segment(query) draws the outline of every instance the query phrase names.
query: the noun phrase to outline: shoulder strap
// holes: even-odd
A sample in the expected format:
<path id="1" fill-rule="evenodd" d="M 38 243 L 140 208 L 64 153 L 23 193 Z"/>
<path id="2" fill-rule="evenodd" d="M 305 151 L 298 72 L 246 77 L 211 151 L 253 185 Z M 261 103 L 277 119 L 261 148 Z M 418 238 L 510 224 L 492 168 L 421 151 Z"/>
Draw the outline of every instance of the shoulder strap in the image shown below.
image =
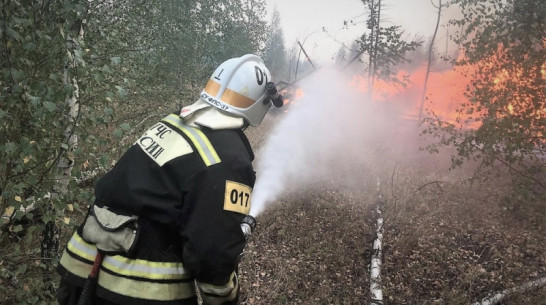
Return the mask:
<path id="1" fill-rule="evenodd" d="M 209 140 L 203 132 L 197 128 L 191 127 L 184 124 L 182 120 L 177 114 L 171 114 L 161 120 L 175 127 L 186 135 L 192 142 L 198 151 L 207 167 L 222 162 L 218 155 L 216 151 Z"/>

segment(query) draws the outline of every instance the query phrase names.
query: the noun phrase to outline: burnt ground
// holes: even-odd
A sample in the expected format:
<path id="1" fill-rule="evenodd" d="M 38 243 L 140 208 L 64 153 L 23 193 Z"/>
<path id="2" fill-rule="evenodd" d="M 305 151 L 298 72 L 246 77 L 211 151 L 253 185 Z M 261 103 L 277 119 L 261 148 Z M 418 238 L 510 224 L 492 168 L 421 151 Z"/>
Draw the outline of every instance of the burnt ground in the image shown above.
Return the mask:
<path id="1" fill-rule="evenodd" d="M 402 173 L 395 179 L 387 177 L 383 182 L 382 193 L 384 200 L 381 206 L 384 222 L 382 281 L 384 304 L 471 304 L 481 300 L 489 294 L 520 286 L 529 281 L 546 277 L 546 211 L 544 203 L 532 196 L 506 200 L 506 185 L 496 180 L 470 183 L 466 181 L 443 181 L 428 177 L 421 179 L 406 179 Z M 376 195 L 375 185 L 364 186 L 356 191 L 333 185 L 299 192 L 282 199 L 258 217 L 258 228 L 249 243 L 240 267 L 240 275 L 243 305 L 268 304 L 371 304 L 369 270 L 377 216 L 375 211 Z M 546 304 L 546 287 L 513 293 L 500 304 Z"/>

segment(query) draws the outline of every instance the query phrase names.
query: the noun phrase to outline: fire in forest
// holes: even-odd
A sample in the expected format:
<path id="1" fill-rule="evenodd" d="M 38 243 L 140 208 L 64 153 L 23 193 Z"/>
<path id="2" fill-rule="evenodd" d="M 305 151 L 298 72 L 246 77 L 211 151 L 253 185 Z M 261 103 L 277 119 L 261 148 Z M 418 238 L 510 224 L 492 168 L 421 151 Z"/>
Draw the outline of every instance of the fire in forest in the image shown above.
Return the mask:
<path id="1" fill-rule="evenodd" d="M 409 71 L 399 71 L 395 77 L 407 80 L 405 87 L 398 83 L 375 80 L 373 87 L 373 94 L 369 94 L 367 78 L 357 75 L 343 75 L 333 69 L 322 69 L 298 83 L 299 90 L 290 97 L 286 113 L 271 132 L 264 146 L 260 148 L 257 166 L 258 178 L 253 192 L 251 215 L 256 216 L 278 198 L 305 187 L 333 182 L 345 185 L 355 184 L 368 178 L 379 176 L 378 163 L 395 162 L 422 153 L 419 149 L 419 116 L 421 104 L 426 111 L 423 115 L 434 115 L 443 121 L 453 123 L 458 122 L 462 128 L 477 128 L 480 124 L 480 110 L 469 112 L 460 111 L 463 104 L 469 102 L 465 95 L 471 83 L 471 78 L 477 67 L 454 67 L 445 65 L 444 69 L 430 71 L 426 93 L 423 97 L 426 68 L 426 63 Z M 516 98 L 507 108 L 506 113 L 515 112 L 519 104 L 527 102 Z M 500 74 L 493 81 L 499 86 L 503 86 L 508 75 Z M 544 111 L 534 114 L 544 117 Z"/>
<path id="2" fill-rule="evenodd" d="M 268 204 L 285 195 L 304 187 L 332 183 L 354 184 L 362 180 L 363 176 L 376 176 L 373 165 L 387 149 L 404 146 L 410 139 L 400 133 L 400 126 L 407 125 L 408 121 L 400 118 L 397 112 L 391 112 L 387 103 L 375 102 L 355 86 L 351 76 L 343 75 L 332 69 L 322 69 L 299 84 L 302 93 L 288 105 L 288 111 L 274 127 L 264 145 L 258 151 L 257 180 L 253 193 L 251 215 L 256 216 L 264 210 Z M 415 121 L 408 122 L 415 127 Z"/>

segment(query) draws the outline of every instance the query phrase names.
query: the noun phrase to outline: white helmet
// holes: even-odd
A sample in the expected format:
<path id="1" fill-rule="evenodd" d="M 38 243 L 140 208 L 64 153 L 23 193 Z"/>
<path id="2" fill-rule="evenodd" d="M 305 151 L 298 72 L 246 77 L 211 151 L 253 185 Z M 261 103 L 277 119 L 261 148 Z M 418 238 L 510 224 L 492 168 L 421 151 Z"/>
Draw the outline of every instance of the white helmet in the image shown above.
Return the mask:
<path id="1" fill-rule="evenodd" d="M 219 109 L 235 116 L 241 117 L 251 125 L 256 127 L 260 124 L 271 105 L 271 97 L 268 93 L 277 93 L 273 83 L 269 83 L 271 78 L 271 74 L 261 58 L 255 55 L 248 54 L 241 57 L 229 59 L 224 62 L 214 71 L 201 94 L 201 99 Z M 269 90 L 270 91 L 266 91 L 266 84 Z M 274 92 L 270 89 L 273 85 Z"/>

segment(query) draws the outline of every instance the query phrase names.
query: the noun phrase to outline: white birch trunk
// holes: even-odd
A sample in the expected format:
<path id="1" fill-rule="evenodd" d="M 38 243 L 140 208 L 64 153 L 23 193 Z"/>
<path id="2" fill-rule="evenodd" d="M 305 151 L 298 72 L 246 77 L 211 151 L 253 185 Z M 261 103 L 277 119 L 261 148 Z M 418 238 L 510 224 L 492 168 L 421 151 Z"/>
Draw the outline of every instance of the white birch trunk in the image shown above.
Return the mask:
<path id="1" fill-rule="evenodd" d="M 54 193 L 59 194 L 66 194 L 68 191 L 68 187 L 69 183 L 72 178 L 72 171 L 74 163 L 74 158 L 73 153 L 78 144 L 78 137 L 75 132 L 76 123 L 80 105 L 79 102 L 79 87 L 77 78 L 74 76 L 70 79 L 70 70 L 74 71 L 77 67 L 77 62 L 73 59 L 66 63 L 64 71 L 64 77 L 63 81 L 65 85 L 71 85 L 74 87 L 74 91 L 72 95 L 65 98 L 65 102 L 69 110 L 68 112 L 67 123 L 63 132 L 64 141 L 61 150 L 64 150 L 59 160 L 55 177 Z M 71 32 L 67 37 L 67 48 L 69 53 L 73 54 L 73 51 L 79 49 L 79 42 L 83 37 L 83 27 L 80 25 L 77 38 L 72 38 Z"/>
<path id="2" fill-rule="evenodd" d="M 505 299 L 511 294 L 518 292 L 522 292 L 527 291 L 533 289 L 537 289 L 541 287 L 546 285 L 546 277 L 534 281 L 528 282 L 520 286 L 504 290 L 504 291 L 494 294 L 485 298 L 480 302 L 473 303 L 476 305 L 493 305 L 501 303 Z"/>
<path id="3" fill-rule="evenodd" d="M 63 131 L 63 142 L 61 145 L 60 154 L 55 174 L 55 183 L 53 186 L 49 203 L 47 207 L 47 213 L 55 215 L 55 209 L 53 202 L 62 194 L 67 194 L 69 183 L 72 178 L 72 171 L 74 164 L 74 158 L 73 153 L 77 146 L 78 140 L 75 130 L 79 108 L 79 90 L 78 81 L 75 72 L 77 65 L 75 51 L 79 49 L 79 44 L 83 37 L 83 29 L 81 21 L 76 21 L 71 31 L 68 32 L 66 42 L 67 52 L 71 55 L 64 68 L 64 84 L 74 86 L 74 91 L 71 96 L 66 95 L 65 102 L 69 109 L 65 128 Z M 49 268 L 44 268 L 43 275 L 45 283 L 52 283 L 51 276 L 52 262 L 51 258 L 56 256 L 59 248 L 60 238 L 60 229 L 54 220 L 45 223 L 42 233 L 41 254 L 44 264 Z M 53 291 L 54 289 L 51 284 L 48 288 Z"/>
<path id="4" fill-rule="evenodd" d="M 371 304 L 376 305 L 383 304 L 383 297 L 381 285 L 382 244 L 383 234 L 383 220 L 381 212 L 380 207 L 382 201 L 382 197 L 379 193 L 380 189 L 380 182 L 378 179 L 377 186 L 377 191 L 378 193 L 376 210 L 378 217 L 376 224 L 376 238 L 373 244 L 373 251 L 370 268 L 370 282 Z"/>
<path id="5" fill-rule="evenodd" d="M 428 50 L 428 54 L 427 67 L 424 81 L 424 85 L 419 109 L 418 120 L 419 124 L 420 124 L 423 114 L 424 105 L 426 98 L 428 83 L 431 67 L 433 60 L 433 50 L 436 37 L 440 22 L 441 17 L 442 5 L 442 0 L 439 0 L 439 4 L 437 8 L 438 9 L 435 29 Z"/>

